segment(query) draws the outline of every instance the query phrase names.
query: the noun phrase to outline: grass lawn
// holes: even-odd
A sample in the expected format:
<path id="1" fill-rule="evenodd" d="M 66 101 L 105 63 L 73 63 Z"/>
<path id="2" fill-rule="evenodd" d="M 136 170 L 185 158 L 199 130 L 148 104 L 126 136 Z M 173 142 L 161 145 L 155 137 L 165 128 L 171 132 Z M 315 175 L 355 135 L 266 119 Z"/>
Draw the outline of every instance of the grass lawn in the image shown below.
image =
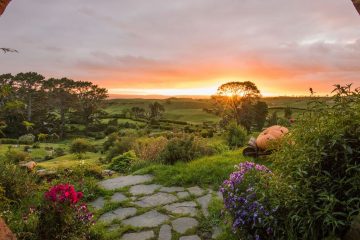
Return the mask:
<path id="1" fill-rule="evenodd" d="M 208 157 L 203 157 L 187 163 L 183 163 L 179 162 L 174 165 L 166 165 L 158 164 L 143 168 L 135 172 L 134 174 L 153 174 L 155 178 L 155 182 L 170 186 L 190 186 L 197 185 L 205 187 L 212 187 L 216 190 L 223 181 L 228 178 L 230 173 L 234 171 L 234 166 L 249 159 L 242 156 L 242 149 L 234 151 L 228 151 L 221 154 Z"/>
<path id="2" fill-rule="evenodd" d="M 32 158 L 36 160 L 42 159 L 46 156 L 51 155 L 51 153 L 50 151 L 45 149 L 45 147 L 51 147 L 54 149 L 59 148 L 63 148 L 66 152 L 68 148 L 68 146 L 65 142 L 63 143 L 42 143 L 40 144 L 40 148 L 31 148 L 31 151 L 29 152 Z M 14 147 L 17 145 L 15 144 L 1 144 L 0 147 L 0 155 L 4 155 L 9 149 L 10 146 L 11 150 L 18 151 L 23 151 L 25 146 L 29 146 L 31 147 L 33 145 L 18 145 L 18 147 Z"/>
<path id="3" fill-rule="evenodd" d="M 83 159 L 79 160 L 75 154 L 68 154 L 51 160 L 39 163 L 38 166 L 40 168 L 53 169 L 57 169 L 70 168 L 83 163 L 92 164 L 96 165 L 101 163 L 98 163 L 98 160 L 101 155 L 99 153 L 95 153 L 87 152 L 83 157 Z"/>

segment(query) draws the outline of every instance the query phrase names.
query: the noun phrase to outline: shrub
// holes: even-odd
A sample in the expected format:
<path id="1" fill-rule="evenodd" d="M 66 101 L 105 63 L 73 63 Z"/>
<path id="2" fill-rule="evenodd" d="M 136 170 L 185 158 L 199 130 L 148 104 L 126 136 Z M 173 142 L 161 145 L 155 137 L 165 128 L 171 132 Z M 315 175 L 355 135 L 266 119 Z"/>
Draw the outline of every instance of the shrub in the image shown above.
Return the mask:
<path id="1" fill-rule="evenodd" d="M 27 172 L 27 170 L 21 168 L 13 163 L 11 159 L 4 159 L 0 165 L 0 187 L 5 191 L 4 196 L 8 199 L 12 201 L 16 202 L 20 201 L 31 194 L 33 194 L 35 189 L 37 188 L 36 183 L 36 177 L 32 174 Z"/>
<path id="2" fill-rule="evenodd" d="M 109 150 L 109 148 L 113 145 L 114 145 L 115 142 L 120 140 L 120 137 L 118 133 L 113 133 L 109 135 L 106 138 L 106 140 L 103 144 L 103 150 L 105 151 Z"/>
<path id="3" fill-rule="evenodd" d="M 264 195 L 264 191 L 266 191 L 267 179 L 271 177 L 271 172 L 267 167 L 250 162 L 243 163 L 240 163 L 237 171 L 233 172 L 228 180 L 225 180 L 221 189 L 224 199 L 225 208 L 232 218 L 232 229 L 245 239 L 276 239 L 273 234 L 275 222 L 274 215 L 277 210 L 276 206 L 272 206 L 271 202 Z"/>
<path id="4" fill-rule="evenodd" d="M 213 129 L 209 129 L 205 130 L 205 129 L 201 131 L 201 136 L 204 138 L 212 138 L 214 135 L 214 131 Z"/>
<path id="5" fill-rule="evenodd" d="M 32 146 L 33 149 L 40 149 L 41 147 L 39 142 L 35 142 Z"/>
<path id="6" fill-rule="evenodd" d="M 134 146 L 133 147 L 137 157 L 145 161 L 156 162 L 154 161 L 158 160 L 160 154 L 164 149 L 165 148 L 168 141 L 165 137 L 158 137 L 154 138 L 144 138 L 138 139 L 134 142 Z"/>
<path id="7" fill-rule="evenodd" d="M 358 90 L 351 92 L 350 86 L 342 87 L 337 85 L 336 93 L 329 102 L 315 102 L 310 112 L 297 122 L 287 137 L 283 139 L 282 147 L 270 157 L 276 172 L 283 179 L 272 185 L 272 189 L 281 189 L 282 193 L 286 188 L 291 194 L 283 195 L 280 201 L 286 210 L 283 219 L 277 219 L 283 222 L 284 236 L 288 239 L 322 239 L 328 237 L 343 237 L 349 229 L 352 221 L 360 213 L 360 200 L 359 196 L 360 188 L 360 167 L 359 163 L 360 155 L 360 94 Z M 285 183 L 285 188 L 278 186 Z"/>
<path id="8" fill-rule="evenodd" d="M 31 157 L 29 153 L 21 151 L 11 150 L 7 152 L 6 152 L 5 156 L 11 163 L 18 164 L 19 162 L 30 161 L 31 161 Z"/>
<path id="9" fill-rule="evenodd" d="M 65 155 L 65 150 L 62 148 L 59 147 L 54 149 L 54 153 L 56 157 L 60 157 Z"/>
<path id="10" fill-rule="evenodd" d="M 37 233 L 40 239 L 86 239 L 91 225 L 93 216 L 87 208 L 86 204 L 80 204 L 79 201 L 83 196 L 83 192 L 76 192 L 74 186 L 67 184 L 60 184 L 53 187 L 48 191 L 45 194 L 44 200 L 40 208 L 40 213 Z"/>
<path id="11" fill-rule="evenodd" d="M 117 132 L 118 128 L 115 126 L 111 125 L 107 127 L 104 132 L 107 136 L 108 135 L 112 133 Z"/>
<path id="12" fill-rule="evenodd" d="M 102 132 L 86 132 L 86 136 L 93 138 L 96 140 L 103 139 L 105 136 L 106 135 Z"/>
<path id="13" fill-rule="evenodd" d="M 27 135 L 23 135 L 19 137 L 19 142 L 25 142 L 29 144 L 30 144 L 34 143 L 35 139 L 35 136 L 32 134 L 25 134 Z"/>
<path id="14" fill-rule="evenodd" d="M 228 144 L 231 148 L 235 148 L 243 146 L 246 144 L 247 136 L 247 130 L 243 127 L 242 126 L 237 124 L 234 122 L 233 122 L 229 124 L 227 128 L 227 134 L 226 139 Z"/>
<path id="15" fill-rule="evenodd" d="M 110 169 L 114 170 L 115 171 L 123 173 L 127 172 L 132 162 L 136 160 L 136 156 L 134 151 L 129 151 L 117 157 L 113 158 L 110 165 Z"/>
<path id="16" fill-rule="evenodd" d="M 80 160 L 82 158 L 82 154 L 86 153 L 86 152 L 91 150 L 92 146 L 90 142 L 86 139 L 79 138 L 74 140 L 73 141 L 70 146 L 70 151 L 71 153 L 75 153 Z"/>
<path id="17" fill-rule="evenodd" d="M 113 157 L 114 157 L 129 151 L 132 150 L 132 147 L 135 139 L 131 137 L 123 137 L 119 140 L 115 141 L 112 147 L 110 148 L 108 153 L 106 157 L 109 162 Z"/>
<path id="18" fill-rule="evenodd" d="M 170 140 L 164 149 L 161 153 L 159 157 L 159 160 L 164 163 L 169 164 L 173 164 L 178 161 L 187 162 L 195 158 L 196 154 L 194 147 L 194 137 L 192 136 L 185 135 L 181 137 L 176 137 Z"/>

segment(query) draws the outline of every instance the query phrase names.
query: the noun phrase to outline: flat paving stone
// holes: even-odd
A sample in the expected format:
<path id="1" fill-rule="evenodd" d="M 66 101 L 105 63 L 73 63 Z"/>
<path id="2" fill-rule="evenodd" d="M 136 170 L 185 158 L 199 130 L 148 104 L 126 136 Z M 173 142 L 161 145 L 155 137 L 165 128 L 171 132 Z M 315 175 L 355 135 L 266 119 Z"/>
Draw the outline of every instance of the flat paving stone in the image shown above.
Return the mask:
<path id="1" fill-rule="evenodd" d="M 182 214 L 186 215 L 195 216 L 197 215 L 197 208 L 196 210 L 197 205 L 196 203 L 192 201 L 188 201 L 188 202 L 175 203 L 168 205 L 164 206 L 165 209 L 170 212 L 174 214 Z"/>
<path id="2" fill-rule="evenodd" d="M 202 239 L 198 236 L 196 235 L 193 235 L 189 236 L 184 236 L 179 238 L 179 240 L 200 240 Z"/>
<path id="3" fill-rule="evenodd" d="M 186 190 L 182 187 L 163 187 L 159 190 L 162 192 L 172 193 L 176 192 L 180 192 Z"/>
<path id="4" fill-rule="evenodd" d="M 100 216 L 100 217 L 98 221 L 106 222 L 110 222 L 116 219 L 118 220 L 122 220 L 135 215 L 137 211 L 137 209 L 135 208 L 119 208 L 113 211 L 109 212 L 108 212 Z"/>
<path id="5" fill-rule="evenodd" d="M 111 197 L 111 201 L 114 202 L 122 202 L 127 200 L 128 199 L 124 194 L 120 193 L 116 193 Z"/>
<path id="6" fill-rule="evenodd" d="M 121 240 L 146 240 L 153 239 L 155 236 L 154 231 L 142 231 L 144 232 L 132 233 L 127 233 L 122 236 Z"/>
<path id="7" fill-rule="evenodd" d="M 200 240 L 202 239 L 198 236 L 196 235 L 193 235 L 189 236 L 183 236 L 178 239 L 180 240 Z"/>
<path id="8" fill-rule="evenodd" d="M 184 191 L 185 192 L 178 192 L 177 195 L 179 199 L 182 199 L 187 198 L 191 195 L 189 193 Z"/>
<path id="9" fill-rule="evenodd" d="M 195 187 L 191 187 L 187 189 L 190 193 L 191 195 L 200 196 L 204 195 L 205 194 L 205 190 L 204 190 L 201 188 L 197 186 L 193 186 Z"/>
<path id="10" fill-rule="evenodd" d="M 205 217 L 209 216 L 208 207 L 211 201 L 212 197 L 212 195 L 210 194 L 208 194 L 202 197 L 198 198 L 197 197 L 197 201 L 200 205 L 203 213 Z"/>
<path id="11" fill-rule="evenodd" d="M 222 229 L 218 226 L 214 226 L 212 230 L 212 239 L 216 239 L 217 238 L 221 235 L 222 231 Z"/>
<path id="12" fill-rule="evenodd" d="M 98 210 L 103 208 L 105 204 L 105 199 L 102 197 L 100 197 L 95 200 L 89 203 L 89 205 L 93 207 L 94 209 Z"/>
<path id="13" fill-rule="evenodd" d="M 171 226 L 167 225 L 162 225 L 159 232 L 159 236 L 158 240 L 171 240 L 172 238 L 171 230 Z"/>
<path id="14" fill-rule="evenodd" d="M 129 225 L 135 227 L 147 227 L 151 228 L 152 227 L 156 227 L 169 220 L 169 216 L 162 214 L 154 210 L 149 212 L 148 212 L 141 215 L 137 216 L 127 219 L 122 222 L 125 225 Z"/>
<path id="15" fill-rule="evenodd" d="M 152 194 L 158 189 L 162 186 L 160 185 L 154 184 L 146 185 L 140 184 L 142 185 L 136 185 L 131 187 L 129 191 L 132 195 L 147 195 Z"/>
<path id="16" fill-rule="evenodd" d="M 145 196 L 139 199 L 138 201 L 134 202 L 134 204 L 140 207 L 153 207 L 167 204 L 172 203 L 178 200 L 174 195 L 167 193 L 160 193 L 160 192 L 150 196 Z"/>
<path id="17" fill-rule="evenodd" d="M 140 184 L 152 181 L 153 180 L 153 176 L 149 175 L 129 175 L 127 176 L 123 176 L 115 178 L 109 179 L 99 182 L 99 185 L 107 190 L 114 190 L 116 189 L 134 185 Z"/>
<path id="18" fill-rule="evenodd" d="M 196 219 L 187 217 L 182 217 L 184 218 L 179 218 L 171 222 L 174 230 L 179 233 L 182 234 L 184 234 L 189 230 L 193 229 L 197 227 L 199 223 L 198 222 Z"/>
<path id="19" fill-rule="evenodd" d="M 216 194 L 218 199 L 222 201 L 223 199 L 223 195 L 219 190 Z"/>

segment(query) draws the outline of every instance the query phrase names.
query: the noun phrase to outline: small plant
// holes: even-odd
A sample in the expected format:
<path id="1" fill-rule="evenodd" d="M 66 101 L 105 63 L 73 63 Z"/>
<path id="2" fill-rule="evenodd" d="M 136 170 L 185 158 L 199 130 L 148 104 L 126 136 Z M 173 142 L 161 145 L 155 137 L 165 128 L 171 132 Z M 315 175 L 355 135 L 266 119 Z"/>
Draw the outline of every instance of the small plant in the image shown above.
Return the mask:
<path id="1" fill-rule="evenodd" d="M 54 154 L 56 157 L 60 157 L 65 155 L 65 150 L 62 148 L 59 147 L 54 149 Z"/>
<path id="2" fill-rule="evenodd" d="M 115 126 L 111 125 L 107 127 L 104 132 L 107 136 L 108 135 L 117 131 L 119 129 Z"/>
<path id="3" fill-rule="evenodd" d="M 74 186 L 70 184 L 60 184 L 55 186 L 54 186 L 45 193 L 44 200 L 40 208 L 40 214 L 37 232 L 40 239 L 85 239 L 89 233 L 89 229 L 93 221 L 93 214 L 88 209 L 86 204 L 79 204 L 84 194 L 81 192 L 76 192 Z"/>
<path id="4" fill-rule="evenodd" d="M 30 161 L 32 160 L 30 154 L 26 152 L 22 151 L 10 150 L 6 152 L 5 156 L 11 163 L 18 164 L 19 162 L 23 162 Z"/>
<path id="5" fill-rule="evenodd" d="M 110 165 L 110 169 L 111 169 L 118 172 L 124 173 L 128 171 L 131 164 L 133 162 L 136 160 L 136 156 L 134 151 L 129 151 L 117 157 L 113 158 Z"/>
<path id="6" fill-rule="evenodd" d="M 23 135 L 19 137 L 19 142 L 25 142 L 23 143 L 27 142 L 25 143 L 30 144 L 34 143 L 35 139 L 35 136 L 32 134 L 25 134 L 27 135 Z"/>
<path id="7" fill-rule="evenodd" d="M 229 124 L 227 128 L 227 134 L 226 139 L 229 146 L 229 147 L 233 148 L 237 148 L 245 145 L 246 144 L 247 136 L 247 130 L 243 127 L 242 126 L 237 124 L 234 122 L 233 122 Z"/>
<path id="8" fill-rule="evenodd" d="M 70 152 L 74 153 L 76 154 L 78 159 L 82 159 L 84 154 L 88 151 L 90 151 L 92 147 L 91 143 L 87 140 L 86 139 L 78 138 L 79 139 L 75 139 L 71 144 L 70 148 Z"/>
<path id="9" fill-rule="evenodd" d="M 170 140 L 169 141 L 164 149 L 161 153 L 159 157 L 160 161 L 167 164 L 173 164 L 178 161 L 186 162 L 190 161 L 195 158 L 196 154 L 193 147 L 194 143 L 194 137 L 185 135 L 181 137 L 176 137 Z"/>

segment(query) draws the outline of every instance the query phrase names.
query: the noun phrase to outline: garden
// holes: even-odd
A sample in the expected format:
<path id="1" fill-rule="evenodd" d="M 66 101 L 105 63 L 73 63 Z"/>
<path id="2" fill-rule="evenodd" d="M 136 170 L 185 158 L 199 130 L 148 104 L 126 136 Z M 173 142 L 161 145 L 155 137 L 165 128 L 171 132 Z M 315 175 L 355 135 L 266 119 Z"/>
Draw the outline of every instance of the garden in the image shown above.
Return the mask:
<path id="1" fill-rule="evenodd" d="M 170 239 L 358 239 L 359 235 L 360 185 L 359 147 L 360 115 L 360 92 L 348 86 L 336 86 L 332 97 L 326 98 L 313 96 L 300 99 L 262 98 L 256 86 L 250 82 L 233 82 L 222 85 L 211 100 L 168 99 L 164 100 L 105 100 L 105 91 L 98 94 L 96 88 L 87 86 L 80 95 L 71 91 L 71 83 L 76 90 L 78 83 L 67 80 L 51 79 L 50 83 L 42 80 L 41 84 L 69 84 L 69 93 L 59 92 L 55 85 L 51 85 L 53 93 L 34 89 L 33 111 L 39 112 L 29 122 L 25 111 L 18 102 L 27 99 L 18 88 L 10 88 L 15 94 L 2 95 L 2 135 L 0 149 L 1 158 L 0 173 L 0 215 L 16 239 Z M 243 151 L 250 137 L 262 136 L 265 132 L 270 140 L 266 142 L 269 154 L 253 157 L 243 156 Z M 274 125 L 281 125 L 290 130 L 280 138 L 270 137 L 266 129 Z M 51 104 L 60 96 L 67 98 L 67 94 L 72 94 L 67 107 Z M 53 119 L 60 127 L 46 128 L 43 123 L 44 119 Z M 172 115 L 176 108 L 185 116 L 182 120 Z M 44 98 L 49 99 L 50 107 L 36 103 Z M 9 75 L 3 75 L 1 79 L 12 79 Z M 199 114 L 191 116 L 194 107 Z M 95 103 L 91 100 L 97 96 L 99 100 Z M 87 90 L 92 97 L 85 98 Z M 45 113 L 43 107 L 52 114 Z M 80 113 L 82 118 L 76 118 Z"/>

